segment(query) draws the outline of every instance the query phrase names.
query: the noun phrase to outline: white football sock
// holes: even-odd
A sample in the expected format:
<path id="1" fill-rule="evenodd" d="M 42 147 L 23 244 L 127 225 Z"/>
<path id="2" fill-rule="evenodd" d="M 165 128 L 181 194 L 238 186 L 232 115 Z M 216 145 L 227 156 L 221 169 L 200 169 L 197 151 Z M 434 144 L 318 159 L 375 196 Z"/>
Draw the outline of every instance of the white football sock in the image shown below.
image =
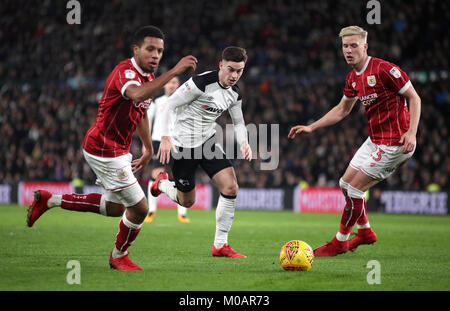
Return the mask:
<path id="1" fill-rule="evenodd" d="M 148 193 L 147 198 L 148 196 L 149 213 L 155 213 L 157 208 L 157 197 L 152 196 L 150 190 L 151 187 L 154 181 L 152 180 L 151 180 L 148 185 Z"/>
<path id="2" fill-rule="evenodd" d="M 365 199 L 366 192 L 364 192 L 356 188 L 355 188 L 349 184 L 348 184 L 347 188 L 347 192 L 349 197 L 354 198 Z"/>
<path id="3" fill-rule="evenodd" d="M 161 191 L 167 195 L 173 201 L 178 204 L 177 191 L 178 191 L 176 187 L 175 182 L 170 181 L 166 179 L 162 179 L 164 180 L 159 181 L 158 187 L 160 191 Z"/>
<path id="4" fill-rule="evenodd" d="M 349 195 L 347 194 L 347 190 L 349 185 L 346 181 L 345 183 L 342 178 L 339 181 L 339 186 L 342 190 L 345 196 Z"/>
<path id="5" fill-rule="evenodd" d="M 100 214 L 104 215 L 105 216 L 109 216 L 107 215 L 106 204 L 106 199 L 105 195 L 102 195 L 100 202 L 100 205 L 99 210 Z"/>
<path id="6" fill-rule="evenodd" d="M 178 216 L 186 216 L 187 210 L 188 209 L 182 206 L 183 205 L 178 204 L 177 208 L 178 212 Z"/>
<path id="7" fill-rule="evenodd" d="M 122 257 L 126 255 L 127 255 L 128 251 L 122 252 L 118 250 L 117 249 L 115 246 L 112 252 L 112 257 L 115 259 Z"/>
<path id="8" fill-rule="evenodd" d="M 343 234 L 339 232 L 336 234 L 336 238 L 337 240 L 342 242 L 343 241 L 347 241 L 347 240 L 350 235 L 351 234 Z"/>
<path id="9" fill-rule="evenodd" d="M 368 223 L 361 225 L 357 224 L 357 229 L 362 229 L 371 228 L 369 221 L 366 222 Z"/>
<path id="10" fill-rule="evenodd" d="M 61 206 L 62 199 L 62 195 L 52 194 L 47 203 L 48 208 L 59 207 Z"/>
<path id="11" fill-rule="evenodd" d="M 219 197 L 218 204 L 216 210 L 216 230 L 214 244 L 215 248 L 221 248 L 224 244 L 228 244 L 228 234 L 231 228 L 234 217 L 235 208 L 236 202 L 236 198 L 229 197 L 227 198 L 221 194 Z"/>

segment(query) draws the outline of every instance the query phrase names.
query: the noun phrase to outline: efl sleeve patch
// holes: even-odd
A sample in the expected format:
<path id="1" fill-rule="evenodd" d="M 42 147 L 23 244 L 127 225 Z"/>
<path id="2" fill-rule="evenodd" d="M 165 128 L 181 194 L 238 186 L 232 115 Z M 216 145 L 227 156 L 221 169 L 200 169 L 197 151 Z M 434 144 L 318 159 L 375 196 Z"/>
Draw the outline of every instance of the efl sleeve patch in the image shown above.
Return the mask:
<path id="1" fill-rule="evenodd" d="M 128 69 L 124 71 L 125 77 L 128 79 L 134 79 L 136 77 L 136 73 L 132 70 Z"/>
<path id="2" fill-rule="evenodd" d="M 389 72 L 390 72 L 390 74 L 396 78 L 400 78 L 401 77 L 401 73 L 400 72 L 396 67 L 392 67 Z"/>

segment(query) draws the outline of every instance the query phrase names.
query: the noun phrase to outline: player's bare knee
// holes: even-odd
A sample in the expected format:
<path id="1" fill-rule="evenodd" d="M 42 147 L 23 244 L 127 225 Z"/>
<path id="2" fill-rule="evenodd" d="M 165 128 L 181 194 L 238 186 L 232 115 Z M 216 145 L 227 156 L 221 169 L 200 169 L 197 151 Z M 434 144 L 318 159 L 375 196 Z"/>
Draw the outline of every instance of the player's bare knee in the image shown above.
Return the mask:
<path id="1" fill-rule="evenodd" d="M 195 202 L 195 197 L 191 198 L 184 198 L 178 199 L 180 205 L 186 208 L 189 208 L 193 206 Z"/>
<path id="2" fill-rule="evenodd" d="M 230 183 L 230 184 L 224 187 L 225 188 L 220 190 L 222 191 L 220 191 L 223 195 L 230 196 L 237 196 L 239 188 L 238 184 L 236 183 Z"/>
<path id="3" fill-rule="evenodd" d="M 140 202 L 133 206 L 127 208 L 136 216 L 136 217 L 140 219 L 140 218 L 144 219 L 147 215 L 149 210 L 148 204 L 146 198 L 143 198 Z"/>

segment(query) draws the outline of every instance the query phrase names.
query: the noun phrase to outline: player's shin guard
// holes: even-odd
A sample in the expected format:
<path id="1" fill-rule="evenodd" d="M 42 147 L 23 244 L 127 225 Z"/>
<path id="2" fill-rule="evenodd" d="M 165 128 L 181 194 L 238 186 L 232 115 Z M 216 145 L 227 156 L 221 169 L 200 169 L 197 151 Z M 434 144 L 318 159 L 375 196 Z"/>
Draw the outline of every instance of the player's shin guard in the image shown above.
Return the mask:
<path id="1" fill-rule="evenodd" d="M 370 228 L 370 225 L 368 221 L 367 214 L 367 202 L 368 201 L 364 200 L 364 205 L 363 209 L 364 209 L 361 215 L 358 219 L 357 222 L 358 229 Z M 341 178 L 339 181 L 339 185 L 345 197 L 348 197 L 348 192 L 349 184 L 346 182 Z M 364 193 L 364 198 L 366 197 L 366 193 Z"/>
<path id="2" fill-rule="evenodd" d="M 81 212 L 86 212 L 101 213 L 102 194 L 94 193 L 89 194 L 66 194 L 62 195 L 60 206 L 64 209 L 69 210 Z"/>
<path id="3" fill-rule="evenodd" d="M 118 258 L 123 256 L 127 254 L 127 250 L 135 240 L 141 229 L 142 224 L 135 224 L 130 222 L 126 217 L 126 213 L 125 212 L 119 224 L 119 231 L 116 236 L 115 248 L 112 254 L 112 258 Z"/>
<path id="4" fill-rule="evenodd" d="M 220 194 L 216 211 L 216 230 L 214 244 L 215 248 L 221 248 L 223 245 L 228 244 L 228 234 L 231 228 L 233 222 L 236 202 L 236 196 L 228 196 Z"/>
<path id="5" fill-rule="evenodd" d="M 355 188 L 348 184 L 348 196 L 346 196 L 346 203 L 341 219 L 340 227 L 339 231 L 336 236 L 337 240 L 342 241 L 346 241 L 348 238 L 353 227 L 364 211 L 364 192 L 361 191 Z"/>

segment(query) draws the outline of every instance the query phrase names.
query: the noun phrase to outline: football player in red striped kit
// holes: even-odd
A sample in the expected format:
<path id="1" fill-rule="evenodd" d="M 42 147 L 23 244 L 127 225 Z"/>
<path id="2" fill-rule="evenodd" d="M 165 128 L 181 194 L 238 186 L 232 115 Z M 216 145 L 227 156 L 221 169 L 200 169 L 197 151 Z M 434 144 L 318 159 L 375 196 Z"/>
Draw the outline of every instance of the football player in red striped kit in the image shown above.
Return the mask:
<path id="1" fill-rule="evenodd" d="M 367 217 L 365 194 L 368 189 L 389 176 L 400 166 L 413 156 L 416 146 L 416 136 L 419 122 L 421 107 L 421 101 L 406 73 L 397 66 L 387 61 L 369 56 L 367 52 L 367 31 L 357 26 L 350 26 L 342 29 L 339 35 L 342 39 L 342 49 L 345 60 L 353 69 L 347 76 L 342 99 L 339 103 L 320 119 L 309 125 L 300 125 L 292 127 L 288 136 L 291 140 L 298 134 L 309 134 L 320 128 L 332 125 L 340 121 L 350 113 L 358 98 L 365 108 L 369 136 L 355 154 L 339 183 L 346 200 L 346 204 L 341 219 L 339 230 L 333 240 L 314 250 L 315 256 L 334 256 L 352 250 L 363 244 L 371 244 L 377 241 L 377 236 L 371 227 Z M 347 240 L 355 223 L 359 231 L 352 239 Z"/>
<path id="2" fill-rule="evenodd" d="M 60 207 L 64 209 L 82 212 L 90 212 L 121 218 L 114 248 L 110 255 L 110 267 L 119 270 L 143 270 L 129 259 L 127 250 L 137 237 L 148 211 L 148 203 L 144 193 L 134 175 L 145 167 L 153 156 L 153 151 L 146 111 L 152 101 L 153 96 L 170 80 L 190 68 L 195 70 L 197 61 L 195 57 L 190 55 L 183 58 L 169 71 L 157 78 L 153 75 L 162 57 L 164 49 L 164 35 L 160 29 L 154 26 L 145 26 L 136 31 L 133 41 L 133 57 L 125 60 L 117 65 L 107 79 L 95 122 L 85 136 L 82 148 L 86 160 L 104 189 L 104 194 L 94 193 L 84 195 L 76 194 L 56 195 L 44 190 L 37 190 L 32 204 L 27 212 L 27 223 L 30 228 L 40 216 L 52 207 Z M 146 150 L 141 157 L 132 161 L 132 155 L 129 153 L 133 135 L 136 130 Z"/>

